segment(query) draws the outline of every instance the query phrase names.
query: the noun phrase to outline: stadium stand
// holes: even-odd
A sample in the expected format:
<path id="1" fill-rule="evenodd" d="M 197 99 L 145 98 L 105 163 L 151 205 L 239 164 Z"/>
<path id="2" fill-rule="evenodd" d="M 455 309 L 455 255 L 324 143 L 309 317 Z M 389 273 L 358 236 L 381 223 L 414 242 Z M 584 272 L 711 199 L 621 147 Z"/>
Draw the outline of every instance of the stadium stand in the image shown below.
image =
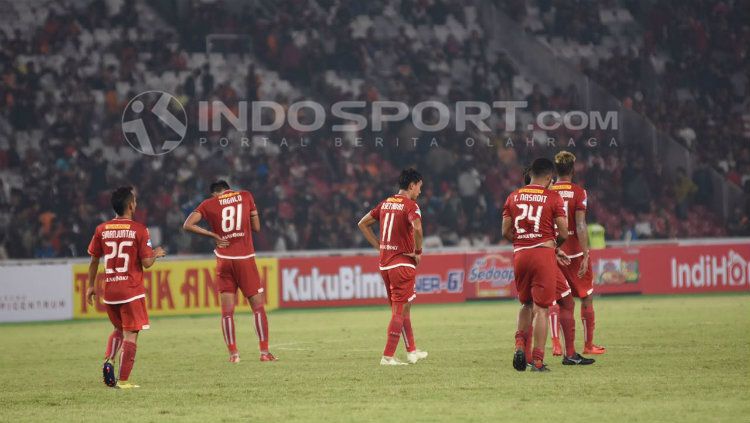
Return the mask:
<path id="1" fill-rule="evenodd" d="M 198 99 L 219 99 L 232 106 L 240 99 L 276 101 L 285 104 L 308 98 L 328 104 L 341 99 L 397 99 L 413 104 L 426 99 L 455 100 L 528 99 L 531 110 L 570 110 L 581 105 L 576 87 L 558 87 L 547 93 L 519 73 L 510 58 L 487 52 L 477 8 L 456 0 L 363 2 L 312 0 L 257 1 L 239 8 L 219 2 L 186 1 L 177 12 L 188 25 L 173 24 L 169 13 L 144 1 L 99 1 L 50 2 L 48 8 L 36 8 L 25 2 L 1 1 L 3 28 L 15 28 L 11 33 L 0 33 L 0 176 L 1 255 L 14 258 L 84 256 L 94 226 L 109 216 L 108 191 L 114 186 L 140 180 L 138 219 L 148 223 L 155 241 L 177 254 L 207 251 L 209 245 L 178 230 L 186 214 L 204 197 L 211 179 L 226 176 L 237 186 L 254 191 L 264 226 L 256 241 L 259 250 L 283 250 L 362 247 L 366 244 L 354 227 L 357 217 L 388 191 L 400 166 L 415 165 L 426 175 L 422 204 L 428 246 L 480 246 L 500 242 L 499 219 L 502 198 L 521 183 L 523 166 L 534 156 L 558 151 L 543 145 L 550 136 L 563 146 L 573 139 L 578 173 L 590 191 L 591 217 L 606 226 L 608 239 L 699 237 L 749 234 L 748 208 L 738 207 L 726 221 L 708 207 L 715 197 L 700 168 L 673 178 L 664 174 L 662 164 L 638 147 L 622 142 L 607 146 L 613 135 L 605 131 L 574 131 L 508 130 L 500 113 L 490 117 L 490 133 L 445 131 L 421 136 L 418 144 L 404 141 L 421 135 L 411 124 L 391 125 L 382 135 L 386 149 L 366 141 L 362 147 L 352 145 L 355 135 L 371 141 L 376 133 L 345 134 L 343 146 L 333 142 L 337 135 L 324 129 L 311 134 L 298 134 L 287 125 L 270 134 L 239 133 L 228 127 L 201 143 L 191 130 L 184 146 L 158 159 L 139 155 L 122 142 L 120 119 L 125 104 L 138 92 L 155 87 L 174 93 L 194 120 Z M 638 40 L 646 36 L 634 20 L 648 12 L 577 5 L 587 13 L 562 7 L 563 2 L 508 2 L 502 4 L 511 15 L 524 16 L 526 29 L 556 45 L 568 58 L 588 64 L 582 70 L 597 78 L 635 110 L 648 114 L 663 128 L 706 154 L 706 163 L 721 167 L 731 181 L 749 186 L 747 129 L 729 117 L 721 121 L 720 112 L 737 107 L 719 93 L 691 92 L 675 111 L 664 106 L 682 93 L 679 80 L 658 96 L 628 77 L 647 54 L 658 56 L 664 66 L 682 66 L 668 38 L 652 37 L 651 50 L 638 50 Z M 246 137 L 257 141 L 265 135 L 271 142 L 221 148 L 217 140 Z M 654 32 L 682 25 L 693 15 L 687 6 L 675 22 L 652 23 Z M 736 133 L 719 134 L 696 124 L 713 120 L 717 126 Z M 518 128 L 526 128 L 532 115 L 520 114 Z M 584 17 L 574 25 L 565 25 L 572 15 Z M 215 33 L 225 34 L 212 44 L 205 40 Z M 598 149 L 585 146 L 590 138 L 598 140 Z M 433 136 L 439 147 L 429 145 Z"/>

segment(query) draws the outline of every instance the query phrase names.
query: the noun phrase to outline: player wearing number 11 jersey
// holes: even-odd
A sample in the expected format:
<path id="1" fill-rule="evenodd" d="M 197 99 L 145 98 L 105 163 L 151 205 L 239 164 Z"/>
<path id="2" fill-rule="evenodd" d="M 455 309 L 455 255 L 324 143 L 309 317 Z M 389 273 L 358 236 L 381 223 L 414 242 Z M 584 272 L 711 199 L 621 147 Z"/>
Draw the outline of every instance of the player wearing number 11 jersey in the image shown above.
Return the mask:
<path id="1" fill-rule="evenodd" d="M 149 329 L 149 322 L 145 302 L 145 289 L 143 283 L 143 269 L 151 267 L 156 259 L 165 255 L 164 250 L 160 247 L 153 249 L 148 231 L 144 225 L 132 220 L 136 205 L 136 194 L 132 187 L 120 187 L 111 194 L 111 203 L 117 217 L 98 226 L 88 248 L 91 259 L 88 274 L 87 299 L 90 305 L 98 294 L 95 286 L 100 258 L 104 256 L 103 302 L 114 329 L 107 342 L 103 372 L 105 385 L 123 389 L 138 388 L 128 380 L 135 361 L 137 336 L 140 330 Z M 119 381 L 115 377 L 113 362 L 121 348 L 120 360 Z"/>
<path id="2" fill-rule="evenodd" d="M 217 275 L 222 311 L 222 331 L 230 356 L 229 361 L 235 363 L 240 361 L 235 335 L 234 313 L 237 289 L 249 300 L 253 314 L 253 321 L 259 341 L 260 361 L 273 361 L 277 359 L 268 351 L 268 322 L 264 306 L 264 291 L 254 257 L 255 253 L 251 231 L 260 232 L 260 218 L 252 194 L 247 191 L 231 189 L 226 181 L 220 180 L 210 185 L 211 197 L 203 201 L 188 217 L 182 227 L 187 231 L 212 238 L 216 246 L 214 252 L 217 258 Z M 202 219 L 209 223 L 210 231 L 197 225 Z"/>

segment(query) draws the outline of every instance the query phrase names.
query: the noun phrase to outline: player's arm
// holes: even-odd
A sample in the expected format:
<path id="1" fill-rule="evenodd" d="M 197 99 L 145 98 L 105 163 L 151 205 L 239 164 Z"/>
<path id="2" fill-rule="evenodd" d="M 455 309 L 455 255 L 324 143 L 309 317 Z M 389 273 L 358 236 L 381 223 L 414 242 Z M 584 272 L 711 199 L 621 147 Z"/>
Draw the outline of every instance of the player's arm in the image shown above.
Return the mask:
<path id="1" fill-rule="evenodd" d="M 91 256 L 91 260 L 89 265 L 88 274 L 88 285 L 86 295 L 87 300 L 90 306 L 94 304 L 94 299 L 96 295 L 95 286 L 96 276 L 97 276 L 100 258 L 95 256 Z"/>
<path id="2" fill-rule="evenodd" d="M 589 253 L 588 232 L 585 214 L 586 210 L 577 210 L 575 213 L 576 233 L 583 253 L 583 258 L 578 273 L 578 277 L 583 277 L 588 268 Z"/>
<path id="3" fill-rule="evenodd" d="M 564 215 L 555 217 L 555 224 L 557 228 L 558 232 L 556 242 L 558 247 L 564 243 L 567 240 L 568 236 L 567 217 Z"/>
<path id="4" fill-rule="evenodd" d="M 193 211 L 187 218 L 183 225 L 183 230 L 197 234 L 203 236 L 211 238 L 215 241 L 218 247 L 225 247 L 229 245 L 228 241 L 221 238 L 221 236 L 211 231 L 207 230 L 203 228 L 198 225 L 202 217 L 200 213 Z M 259 219 L 258 224 L 259 226 Z"/>
<path id="5" fill-rule="evenodd" d="M 153 266 L 156 261 L 156 259 L 162 257 L 167 256 L 165 251 L 161 246 L 153 249 L 154 255 L 150 257 L 146 257 L 141 259 L 141 263 L 144 269 L 147 269 Z"/>
<path id="6" fill-rule="evenodd" d="M 358 224 L 359 229 L 363 234 L 365 238 L 372 247 L 379 251 L 380 249 L 379 243 L 378 239 L 374 233 L 372 227 L 377 221 L 368 211 L 361 219 Z"/>
<path id="7" fill-rule="evenodd" d="M 414 257 L 417 265 L 420 263 L 421 259 L 423 240 L 423 230 L 422 226 L 421 219 L 417 218 L 410 221 L 413 228 L 413 232 L 415 247 Z"/>
<path id="8" fill-rule="evenodd" d="M 260 232 L 261 226 L 260 221 L 259 214 L 257 210 L 253 210 L 250 214 L 251 228 L 253 232 Z"/>
<path id="9" fill-rule="evenodd" d="M 513 228 L 511 218 L 507 216 L 503 216 L 502 223 L 502 235 L 504 238 L 510 242 L 513 242 Z"/>

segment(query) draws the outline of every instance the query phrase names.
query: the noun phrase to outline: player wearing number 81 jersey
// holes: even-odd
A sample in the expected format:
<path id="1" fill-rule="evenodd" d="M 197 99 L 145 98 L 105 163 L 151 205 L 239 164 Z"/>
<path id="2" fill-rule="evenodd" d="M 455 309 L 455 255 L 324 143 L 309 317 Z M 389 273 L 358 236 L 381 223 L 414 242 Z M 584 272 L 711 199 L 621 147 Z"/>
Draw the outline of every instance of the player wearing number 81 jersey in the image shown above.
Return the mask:
<path id="1" fill-rule="evenodd" d="M 157 258 L 166 255 L 161 247 L 152 249 L 149 233 L 144 225 L 132 220 L 137 203 L 136 194 L 131 187 L 120 187 L 112 193 L 111 202 L 117 217 L 98 226 L 88 248 L 91 259 L 89 270 L 88 288 L 86 294 L 89 304 L 93 305 L 93 301 L 97 294 L 95 284 L 100 258 L 104 257 L 103 300 L 108 316 L 115 329 L 108 338 L 103 369 L 104 381 L 108 386 L 126 389 L 139 387 L 128 381 L 135 360 L 137 336 L 140 330 L 149 329 L 149 322 L 145 302 L 145 289 L 143 283 L 143 269 L 151 267 Z M 113 362 L 121 348 L 120 360 L 119 382 L 115 378 Z"/>
<path id="2" fill-rule="evenodd" d="M 268 323 L 264 305 L 265 301 L 259 273 L 254 259 L 255 253 L 251 231 L 260 232 L 260 219 L 252 194 L 248 191 L 231 189 L 226 181 L 220 180 L 210 185 L 211 197 L 203 201 L 188 217 L 182 227 L 187 231 L 212 238 L 216 247 L 214 251 L 217 258 L 217 276 L 222 312 L 221 325 L 225 343 L 229 351 L 229 361 L 235 363 L 240 361 L 235 335 L 234 313 L 237 289 L 241 290 L 244 296 L 248 298 L 253 312 L 253 321 L 259 341 L 260 361 L 274 361 L 275 357 L 268 350 Z M 197 225 L 202 219 L 207 222 L 211 230 L 207 230 Z"/>

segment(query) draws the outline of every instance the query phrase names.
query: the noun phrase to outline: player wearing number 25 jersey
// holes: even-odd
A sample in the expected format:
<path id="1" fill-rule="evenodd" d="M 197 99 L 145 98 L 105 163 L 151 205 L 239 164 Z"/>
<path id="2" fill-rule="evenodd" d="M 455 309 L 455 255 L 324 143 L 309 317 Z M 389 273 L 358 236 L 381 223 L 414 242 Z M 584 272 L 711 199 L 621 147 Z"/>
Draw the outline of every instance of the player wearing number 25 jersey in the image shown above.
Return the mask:
<path id="1" fill-rule="evenodd" d="M 513 242 L 514 254 L 514 271 L 519 300 L 523 305 L 519 315 L 516 337 L 516 350 L 513 361 L 514 368 L 521 371 L 526 369 L 527 363 L 525 348 L 531 340 L 531 334 L 527 333 L 533 322 L 533 370 L 546 371 L 543 359 L 548 327 L 548 308 L 556 299 L 556 289 L 558 273 L 556 253 L 555 248 L 565 240 L 567 233 L 567 225 L 562 199 L 557 193 L 548 189 L 555 172 L 554 165 L 549 159 L 540 158 L 534 161 L 530 169 L 531 179 L 530 184 L 511 193 L 506 200 L 503 210 L 502 232 L 504 237 Z M 555 225 L 560 229 L 560 234 L 556 236 Z"/>
<path id="2" fill-rule="evenodd" d="M 260 228 L 259 215 L 252 194 L 245 190 L 231 190 L 227 182 L 221 180 L 211 184 L 211 197 L 203 201 L 187 219 L 183 226 L 185 230 L 211 238 L 215 241 L 215 254 L 217 258 L 217 277 L 222 307 L 222 331 L 230 356 L 230 362 L 240 362 L 235 336 L 234 313 L 236 294 L 238 288 L 249 301 L 253 312 L 254 326 L 259 337 L 260 361 L 274 361 L 275 357 L 268 352 L 268 323 L 264 306 L 265 300 L 263 294 L 264 290 L 255 260 L 255 253 L 251 231 L 258 232 Z M 197 225 L 203 218 L 208 224 L 211 230 L 207 230 Z"/>
<path id="3" fill-rule="evenodd" d="M 398 193 L 385 199 L 369 212 L 363 216 L 358 225 L 368 242 L 379 251 L 379 266 L 391 307 L 392 315 L 388 330 L 388 337 L 380 365 L 397 365 L 404 364 L 394 357 L 399 340 L 402 335 L 407 351 L 407 360 L 412 363 L 427 357 L 427 352 L 416 349 L 410 317 L 411 302 L 416 298 L 415 283 L 416 268 L 421 259 L 422 233 L 422 215 L 416 200 L 421 193 L 422 177 L 415 169 L 404 169 L 401 174 L 399 180 L 400 189 Z M 376 237 L 370 226 L 380 222 L 380 236 Z"/>
<path id="4" fill-rule="evenodd" d="M 143 269 L 151 267 L 157 258 L 165 255 L 164 250 L 160 248 L 153 249 L 147 228 L 142 224 L 132 220 L 136 205 L 136 194 L 131 187 L 120 187 L 112 193 L 111 201 L 113 208 L 117 215 L 114 219 L 100 224 L 96 229 L 88 248 L 91 259 L 87 297 L 90 305 L 97 294 L 95 284 L 100 258 L 104 257 L 103 300 L 108 316 L 114 328 L 107 342 L 103 372 L 105 385 L 123 388 L 139 387 L 129 382 L 129 377 L 134 363 L 137 335 L 140 330 L 149 329 L 149 321 L 145 303 L 145 289 L 143 283 Z M 115 378 L 113 362 L 121 345 L 119 383 Z"/>

